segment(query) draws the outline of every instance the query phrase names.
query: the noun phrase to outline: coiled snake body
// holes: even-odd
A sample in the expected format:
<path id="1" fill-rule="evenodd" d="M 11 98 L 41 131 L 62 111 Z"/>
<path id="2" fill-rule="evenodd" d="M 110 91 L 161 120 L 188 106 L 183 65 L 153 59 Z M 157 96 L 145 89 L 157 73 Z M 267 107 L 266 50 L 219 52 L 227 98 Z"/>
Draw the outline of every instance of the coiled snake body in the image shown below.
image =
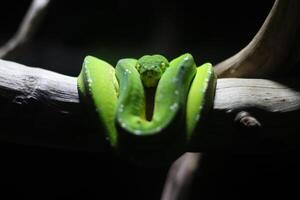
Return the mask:
<path id="1" fill-rule="evenodd" d="M 115 68 L 108 63 L 104 61 L 91 56 L 85 58 L 81 73 L 78 78 L 78 83 L 80 96 L 89 103 L 96 112 L 97 120 L 101 125 L 103 138 L 107 138 L 111 146 L 121 154 L 133 159 L 141 161 L 158 161 L 173 160 L 186 150 L 186 147 L 190 139 L 195 135 L 200 134 L 196 129 L 204 110 L 208 110 L 212 106 L 216 83 L 216 77 L 211 64 L 207 63 L 197 67 L 191 54 L 185 54 L 169 62 L 166 58 L 160 55 L 151 55 L 144 56 L 137 60 L 128 58 L 119 60 Z M 154 102 L 154 108 L 152 118 L 147 120 L 146 113 L 146 105 L 145 94 L 151 88 L 156 88 Z"/>

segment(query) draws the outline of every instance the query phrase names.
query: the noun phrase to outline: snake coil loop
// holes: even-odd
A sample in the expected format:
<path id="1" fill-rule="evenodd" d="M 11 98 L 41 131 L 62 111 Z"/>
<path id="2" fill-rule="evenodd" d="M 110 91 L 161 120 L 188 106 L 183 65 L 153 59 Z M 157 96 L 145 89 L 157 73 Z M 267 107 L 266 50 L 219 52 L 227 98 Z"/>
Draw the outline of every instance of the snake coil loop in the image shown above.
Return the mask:
<path id="1" fill-rule="evenodd" d="M 175 159 L 187 149 L 187 145 L 193 137 L 202 133 L 197 129 L 201 116 L 212 107 L 213 103 L 217 79 L 211 64 L 207 63 L 197 67 L 191 54 L 184 54 L 179 57 L 174 59 L 169 63 L 165 57 L 159 55 L 145 56 L 137 60 L 128 58 L 119 60 L 115 68 L 108 63 L 104 61 L 91 56 L 87 56 L 84 61 L 81 73 L 78 78 L 78 86 L 80 95 L 91 107 L 101 128 L 100 132 L 103 138 L 107 138 L 111 146 L 120 154 L 128 158 L 141 162 L 146 163 L 171 161 Z M 151 120 L 146 118 L 146 103 L 148 103 L 144 95 L 148 93 L 150 87 L 155 87 L 154 110 Z"/>

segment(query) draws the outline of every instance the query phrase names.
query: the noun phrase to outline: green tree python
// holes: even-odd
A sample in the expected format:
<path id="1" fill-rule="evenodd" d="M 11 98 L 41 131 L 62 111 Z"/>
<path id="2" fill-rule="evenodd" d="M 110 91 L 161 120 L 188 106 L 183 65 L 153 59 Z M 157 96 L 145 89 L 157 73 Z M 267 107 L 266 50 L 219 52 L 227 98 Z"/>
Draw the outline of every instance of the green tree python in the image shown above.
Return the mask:
<path id="1" fill-rule="evenodd" d="M 127 58 L 119 60 L 115 68 L 107 62 L 91 56 L 85 58 L 81 72 L 78 78 L 78 85 L 80 97 L 85 101 L 93 111 L 100 128 L 100 134 L 118 153 L 130 159 L 136 160 L 139 162 L 157 162 L 172 161 L 185 151 L 189 142 L 196 135 L 201 134 L 198 128 L 200 119 L 205 111 L 212 107 L 216 84 L 216 76 L 210 62 L 197 67 L 192 56 L 187 53 L 176 58 L 169 62 L 166 58 L 160 55 L 147 55 L 137 59 Z M 147 100 L 146 96 L 151 90 L 155 90 L 153 116 L 147 117 L 147 113 L 146 104 L 153 103 Z"/>

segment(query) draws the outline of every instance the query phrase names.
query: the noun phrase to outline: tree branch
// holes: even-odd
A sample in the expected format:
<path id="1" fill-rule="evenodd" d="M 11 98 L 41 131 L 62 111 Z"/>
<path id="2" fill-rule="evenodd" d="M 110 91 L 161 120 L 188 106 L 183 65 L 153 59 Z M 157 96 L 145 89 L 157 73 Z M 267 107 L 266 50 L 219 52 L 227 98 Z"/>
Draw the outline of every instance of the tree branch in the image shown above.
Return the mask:
<path id="1" fill-rule="evenodd" d="M 60 112 L 74 112 L 78 107 L 79 103 L 79 99 L 77 89 L 77 82 L 76 78 L 67 76 L 46 70 L 38 68 L 33 68 L 22 65 L 14 62 L 8 61 L 0 60 L 0 96 L 7 98 L 11 100 L 16 103 L 21 104 L 29 103 L 33 100 L 39 101 L 39 103 L 44 104 Z"/>
<path id="2" fill-rule="evenodd" d="M 197 139 L 195 144 L 202 147 L 197 151 L 214 151 L 218 149 L 235 149 L 236 151 L 255 152 L 257 147 L 261 143 L 268 141 L 276 142 L 287 145 L 289 149 L 296 148 L 300 145 L 299 130 L 296 119 L 300 118 L 300 92 L 299 87 L 300 81 L 289 80 L 289 86 L 279 82 L 261 79 L 241 79 L 227 78 L 218 80 L 214 108 L 209 119 L 205 121 L 205 126 L 203 130 L 203 137 Z M 202 153 L 184 153 L 177 161 L 173 163 L 169 171 L 162 194 L 162 200 L 176 200 L 187 199 L 189 191 L 191 185 L 195 174 L 201 164 Z M 268 146 L 263 147 L 271 152 L 273 149 Z"/>
<path id="3" fill-rule="evenodd" d="M 187 199 L 188 193 L 188 191 L 194 177 L 195 173 L 198 168 L 199 164 L 201 161 L 201 153 L 186 153 L 174 162 L 169 170 L 162 195 L 161 200 L 183 200 Z"/>
<path id="4" fill-rule="evenodd" d="M 300 84 L 299 79 L 289 79 L 289 85 L 283 83 L 261 79 L 231 79 L 218 79 L 214 107 L 201 129 L 205 133 L 202 138 L 198 138 L 192 151 L 205 151 L 229 148 L 246 148 L 246 150 L 253 149 L 262 138 L 286 142 L 291 146 L 298 146 L 300 142 L 298 131 L 298 123 L 292 123 L 291 119 L 300 119 L 300 92 L 296 86 Z M 89 151 L 103 151 L 99 137 L 95 130 L 90 130 L 88 125 L 82 122 L 86 114 L 82 111 L 78 94 L 76 77 L 71 77 L 38 68 L 29 67 L 13 62 L 0 60 L 0 99 L 15 105 L 30 107 L 26 112 L 35 112 L 32 107 L 43 107 L 42 112 L 51 110 L 64 118 L 54 119 L 36 133 L 32 132 L 29 124 L 28 130 L 18 131 L 12 131 L 11 123 L 23 128 L 12 113 L 12 109 L 5 109 L 8 105 L 2 104 L 0 117 L 3 123 L 0 136 L 0 140 L 31 145 L 46 146 L 56 148 L 83 149 Z M 168 177 L 162 199 L 167 200 L 183 198 L 188 194 L 188 190 L 194 174 L 201 161 L 201 153 L 185 153 L 172 167 Z M 237 120 L 241 110 L 247 111 L 258 118 L 265 135 L 248 134 L 244 131 L 238 131 L 240 126 L 236 126 Z M 67 131 L 59 131 L 59 133 L 47 132 L 50 126 L 59 126 L 61 119 Z M 12 122 L 5 128 L 8 120 Z M 83 132 L 79 136 L 76 132 Z"/>
<path id="5" fill-rule="evenodd" d="M 220 77 L 264 77 L 276 74 L 282 76 L 283 72 L 287 72 L 291 70 L 290 68 L 292 67 L 300 61 L 299 55 L 300 49 L 299 43 L 300 38 L 298 34 L 300 30 L 300 1 L 296 0 L 276 0 L 273 7 L 261 28 L 249 44 L 243 49 L 235 55 L 223 61 L 215 66 L 216 71 Z"/>
<path id="6" fill-rule="evenodd" d="M 9 39 L 7 43 L 0 48 L 0 58 L 7 58 L 11 56 L 28 42 L 32 37 L 38 28 L 50 1 L 51 0 L 33 0 L 17 31 L 14 36 L 10 39 Z"/>
<path id="7" fill-rule="evenodd" d="M 207 133 L 202 135 L 201 142 L 197 141 L 193 150 L 198 151 L 223 147 L 226 148 L 232 146 L 237 140 L 236 116 L 241 110 L 249 112 L 253 116 L 258 118 L 264 131 L 267 133 L 274 132 L 274 135 L 268 135 L 271 137 L 281 137 L 287 139 L 286 133 L 295 131 L 298 128 L 296 123 L 291 123 L 290 118 L 299 115 L 300 107 L 300 94 L 296 87 L 300 82 L 296 79 L 289 79 L 289 85 L 282 83 L 269 80 L 259 79 L 232 79 L 219 79 L 217 85 L 214 107 L 210 114 L 205 120 L 205 127 L 200 129 Z M 1 99 L 5 99 L 14 104 L 23 105 L 28 105 L 35 104 L 41 105 L 46 109 L 72 117 L 74 113 L 78 113 L 78 118 L 83 116 L 78 95 L 76 77 L 71 77 L 38 68 L 33 68 L 9 61 L 0 60 L 0 93 Z M 39 137 L 38 144 L 56 145 L 54 140 L 50 139 L 54 144 L 46 142 L 50 135 L 45 138 Z M 18 133 L 10 134 L 4 137 L 10 137 L 12 141 L 18 138 Z M 74 124 L 69 124 L 71 130 Z M 29 138 L 31 132 L 27 132 Z M 3 115 L 8 114 L 2 111 Z M 225 135 L 223 130 L 227 130 Z M 276 136 L 274 130 L 278 133 Z M 23 132 L 21 137 L 24 138 Z M 65 141 L 69 141 L 67 137 Z M 65 137 L 61 134 L 60 137 Z M 0 137 L 3 137 L 3 133 Z"/>
<path id="8" fill-rule="evenodd" d="M 279 77 L 285 76 L 289 73 L 299 72 L 296 66 L 300 64 L 300 39 L 299 35 L 300 31 L 300 4 L 298 0 L 276 0 L 269 14 L 261 28 L 249 44 L 243 49 L 235 55 L 223 61 L 215 66 L 215 70 L 219 77 L 266 77 L 272 75 Z M 235 113 L 236 129 L 242 130 L 238 134 L 253 135 L 254 132 L 261 132 L 259 129 L 263 128 L 265 133 L 272 131 L 272 133 L 279 133 L 280 129 L 285 133 L 284 127 L 289 127 L 289 124 L 297 124 L 290 122 L 292 118 L 299 117 L 299 112 L 289 112 L 285 125 L 281 124 L 283 120 L 284 113 L 272 112 L 277 110 L 275 104 L 265 107 L 264 103 L 270 98 L 275 98 L 270 101 L 276 101 L 276 94 L 270 97 L 266 88 L 265 91 L 265 100 L 262 95 L 258 100 L 259 104 L 257 108 L 254 107 L 255 102 L 245 102 L 244 99 L 238 100 L 240 94 L 234 89 L 232 96 L 232 100 L 236 99 L 237 107 L 232 105 L 236 109 Z M 162 197 L 163 200 L 175 200 L 186 199 L 188 194 L 188 189 L 187 185 L 191 184 L 195 172 L 201 164 L 201 153 L 185 153 L 172 165 L 168 175 Z M 287 134 L 281 142 L 291 144 L 293 140 L 299 142 L 299 138 L 290 137 L 291 129 L 289 129 Z M 261 86 L 259 86 L 255 89 L 256 86 L 247 83 L 247 88 L 249 85 L 249 95 L 253 91 L 260 90 Z M 277 118 L 271 124 L 264 121 L 262 125 L 260 120 L 268 117 L 271 119 Z M 220 142 L 231 143 L 235 142 L 228 142 L 228 135 L 223 137 L 224 141 L 220 140 L 220 137 L 212 137 Z M 186 163 L 196 163 L 197 167 L 190 169 Z M 210 139 L 206 140 L 202 138 L 203 144 L 206 142 L 211 146 Z M 277 102 L 279 107 L 285 100 L 282 96 L 280 102 Z M 248 143 L 252 143 L 248 136 L 243 139 Z M 226 124 L 231 124 L 227 117 L 224 117 Z M 226 127 L 226 133 L 234 133 Z M 219 119 L 214 114 L 212 121 Z M 248 95 L 249 100 L 256 99 L 256 93 L 254 99 Z M 253 109 L 256 111 L 250 113 L 246 111 Z M 183 170 L 187 176 L 181 176 Z M 222 125 L 218 126 L 215 125 L 210 127 L 224 127 Z M 219 128 L 219 134 L 223 132 L 221 128 Z M 279 130 L 274 127 L 279 124 Z M 262 115 L 259 114 L 259 110 L 263 111 Z M 222 85 L 219 80 L 218 86 Z M 266 125 L 273 128 L 268 129 Z M 233 110 L 228 109 L 229 113 Z M 215 103 L 219 101 L 216 98 Z M 215 108 L 219 107 L 215 104 Z M 231 81 L 230 79 L 225 81 Z M 274 106 L 274 109 L 270 108 Z M 230 97 L 228 96 L 231 103 Z"/>

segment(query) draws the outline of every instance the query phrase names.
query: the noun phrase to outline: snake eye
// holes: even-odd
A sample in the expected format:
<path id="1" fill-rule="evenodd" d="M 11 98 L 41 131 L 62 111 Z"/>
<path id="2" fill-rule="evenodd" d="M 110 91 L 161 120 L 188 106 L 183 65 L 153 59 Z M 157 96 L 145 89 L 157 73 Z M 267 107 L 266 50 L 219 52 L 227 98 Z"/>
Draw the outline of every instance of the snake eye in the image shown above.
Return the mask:
<path id="1" fill-rule="evenodd" d="M 162 72 L 164 72 L 168 66 L 168 64 L 164 62 L 161 62 L 160 66 L 162 70 Z"/>
<path id="2" fill-rule="evenodd" d="M 136 65 L 137 66 L 135 66 L 138 71 L 140 70 L 141 66 L 138 62 Z"/>

